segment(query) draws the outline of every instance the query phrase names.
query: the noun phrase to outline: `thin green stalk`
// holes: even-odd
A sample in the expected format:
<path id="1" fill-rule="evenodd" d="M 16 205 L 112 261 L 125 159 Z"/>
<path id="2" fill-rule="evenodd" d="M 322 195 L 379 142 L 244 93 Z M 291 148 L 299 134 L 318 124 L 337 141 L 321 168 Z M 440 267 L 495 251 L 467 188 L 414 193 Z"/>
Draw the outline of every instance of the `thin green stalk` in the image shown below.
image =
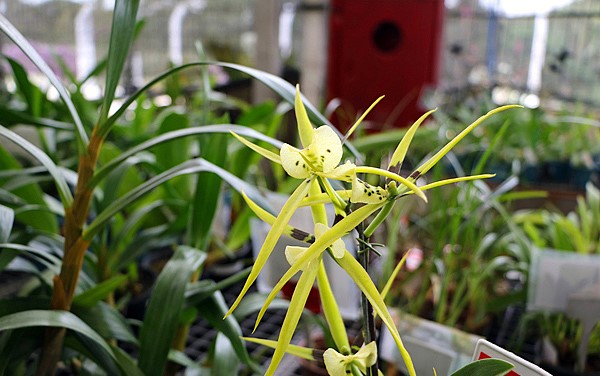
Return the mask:
<path id="1" fill-rule="evenodd" d="M 363 323 L 362 327 L 364 343 L 369 343 L 376 340 L 376 335 L 375 320 L 372 306 L 364 293 L 361 293 L 361 303 L 362 319 Z M 368 272 L 369 259 L 370 251 L 366 245 L 369 239 L 365 236 L 363 224 L 362 224 L 357 227 L 360 241 L 359 244 L 358 255 L 359 261 L 363 268 Z M 378 363 L 376 360 L 373 365 L 367 369 L 367 376 L 374 376 L 378 375 Z"/>

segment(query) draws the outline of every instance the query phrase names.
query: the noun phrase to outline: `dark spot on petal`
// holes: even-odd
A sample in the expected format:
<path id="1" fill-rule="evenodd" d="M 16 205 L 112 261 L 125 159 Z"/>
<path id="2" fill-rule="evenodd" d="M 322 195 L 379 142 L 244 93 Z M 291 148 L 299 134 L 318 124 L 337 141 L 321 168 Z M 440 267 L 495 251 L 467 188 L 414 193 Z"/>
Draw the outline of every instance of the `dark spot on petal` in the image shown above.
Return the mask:
<path id="1" fill-rule="evenodd" d="M 329 153 L 331 153 L 331 150 L 329 149 L 325 150 Z"/>
<path id="2" fill-rule="evenodd" d="M 296 161 L 295 165 L 298 166 L 299 165 L 299 161 Z"/>
<path id="3" fill-rule="evenodd" d="M 421 173 L 417 170 L 415 170 L 409 177 L 414 179 L 417 180 L 421 175 Z"/>

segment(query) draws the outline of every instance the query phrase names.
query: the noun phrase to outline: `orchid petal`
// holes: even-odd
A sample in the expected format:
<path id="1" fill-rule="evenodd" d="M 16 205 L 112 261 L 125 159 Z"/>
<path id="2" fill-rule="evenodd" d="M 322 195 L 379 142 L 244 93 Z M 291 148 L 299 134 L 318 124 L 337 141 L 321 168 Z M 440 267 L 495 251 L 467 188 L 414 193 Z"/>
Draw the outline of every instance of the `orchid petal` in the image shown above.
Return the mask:
<path id="1" fill-rule="evenodd" d="M 320 174 L 322 176 L 333 179 L 347 182 L 351 182 L 355 173 L 356 165 L 347 160 L 344 164 L 338 166 L 329 172 Z"/>
<path id="2" fill-rule="evenodd" d="M 326 125 L 324 125 L 314 130 L 313 137 L 313 141 L 307 149 L 308 155 L 310 159 L 316 159 L 315 166 L 321 166 L 320 171 L 326 173 L 331 171 L 339 165 L 343 154 L 343 149 L 341 141 L 338 135 L 334 132 L 332 128 Z"/>
<path id="3" fill-rule="evenodd" d="M 229 131 L 232 135 L 245 145 L 254 151 L 266 158 L 276 163 L 281 164 L 281 159 L 279 155 L 253 143 L 249 141 L 243 137 L 238 135 L 232 131 Z"/>
<path id="4" fill-rule="evenodd" d="M 373 186 L 361 180 L 354 176 L 354 180 L 352 186 L 352 195 L 350 201 L 354 203 L 362 203 L 371 204 L 382 203 L 386 201 L 390 194 L 384 189 L 378 186 Z"/>
<path id="5" fill-rule="evenodd" d="M 302 145 L 306 147 L 313 142 L 313 128 L 308 117 L 305 107 L 302 100 L 302 96 L 300 92 L 299 85 L 297 85 L 296 88 L 295 101 L 294 106 L 296 118 L 297 119 L 298 131 Z"/>
<path id="6" fill-rule="evenodd" d="M 346 375 L 346 369 L 347 365 L 351 362 L 345 355 L 341 354 L 334 349 L 330 348 L 324 352 L 323 357 L 326 369 L 329 375 L 335 376 L 340 375 L 338 376 Z"/>
<path id="7" fill-rule="evenodd" d="M 274 248 L 290 219 L 302 200 L 306 196 L 313 179 L 307 179 L 300 184 L 285 203 L 281 211 L 271 229 L 267 235 L 263 244 L 253 265 L 250 273 L 240 293 L 225 316 L 229 316 L 239 304 L 241 300 L 252 284 L 256 279 Z"/>
<path id="8" fill-rule="evenodd" d="M 307 247 L 295 246 L 286 246 L 285 251 L 284 251 L 286 259 L 290 265 L 293 265 L 296 260 L 305 253 L 308 248 Z M 310 262 L 307 266 L 308 267 L 312 266 Z M 301 269 L 303 271 L 304 269 L 305 268 Z"/>
<path id="9" fill-rule="evenodd" d="M 438 109 L 434 109 L 429 111 L 420 117 L 407 131 L 394 152 L 391 158 L 389 163 L 388 170 L 398 172 L 406 155 L 409 146 L 418 128 L 421 124 L 429 115 Z"/>
<path id="10" fill-rule="evenodd" d="M 281 163 L 285 171 L 291 176 L 298 179 L 303 179 L 307 178 L 310 174 L 310 168 L 307 162 L 303 157 L 300 150 L 288 144 L 284 144 L 280 151 Z"/>
<path id="11" fill-rule="evenodd" d="M 262 307 L 257 316 L 256 323 L 259 323 L 270 304 L 285 284 L 299 271 L 307 266 L 309 262 L 320 256 L 330 244 L 350 231 L 367 218 L 373 213 L 381 208 L 383 204 L 378 205 L 366 205 L 355 210 L 346 217 L 336 224 L 312 244 L 305 253 L 301 255 L 279 280 L 267 297 Z"/>
<path id="12" fill-rule="evenodd" d="M 280 330 L 279 336 L 275 350 L 271 358 L 271 362 L 264 376 L 273 375 L 287 350 L 305 306 L 309 294 L 315 281 L 318 269 L 316 266 L 308 269 L 302 273 L 295 288 L 286 314 Z"/>
<path id="13" fill-rule="evenodd" d="M 341 238 L 336 239 L 330 246 L 330 248 L 335 258 L 339 258 L 344 256 L 346 249 L 344 242 Z M 320 223 L 315 223 L 315 235 L 316 239 L 322 236 L 325 232 L 329 230 L 329 228 L 327 225 Z"/>

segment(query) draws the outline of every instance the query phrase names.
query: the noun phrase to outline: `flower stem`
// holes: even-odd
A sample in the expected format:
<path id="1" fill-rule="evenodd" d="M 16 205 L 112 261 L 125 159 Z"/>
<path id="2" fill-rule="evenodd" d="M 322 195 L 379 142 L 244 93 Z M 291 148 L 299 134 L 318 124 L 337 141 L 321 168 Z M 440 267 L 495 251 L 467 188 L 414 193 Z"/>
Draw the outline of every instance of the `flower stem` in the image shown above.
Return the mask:
<path id="1" fill-rule="evenodd" d="M 362 319 L 363 323 L 362 327 L 364 342 L 367 344 L 376 340 L 375 318 L 374 317 L 373 308 L 371 304 L 364 293 L 361 293 L 361 303 Z M 360 241 L 359 243 L 358 256 L 359 261 L 363 268 L 368 272 L 369 258 L 370 251 L 366 244 L 368 244 L 368 237 L 365 236 L 363 223 L 357 227 L 357 229 Z M 373 365 L 367 369 L 367 376 L 378 376 L 378 365 L 376 360 Z"/>

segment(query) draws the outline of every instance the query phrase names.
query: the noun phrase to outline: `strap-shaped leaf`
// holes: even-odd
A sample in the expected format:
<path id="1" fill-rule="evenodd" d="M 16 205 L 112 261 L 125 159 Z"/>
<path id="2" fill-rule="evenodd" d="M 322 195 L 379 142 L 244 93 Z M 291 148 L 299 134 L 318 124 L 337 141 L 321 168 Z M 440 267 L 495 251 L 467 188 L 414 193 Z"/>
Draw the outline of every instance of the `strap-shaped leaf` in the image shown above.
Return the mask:
<path id="1" fill-rule="evenodd" d="M 181 313 L 185 300 L 185 291 L 192 274 L 206 257 L 205 253 L 190 247 L 180 246 L 158 276 L 144 319 L 140 334 L 139 367 L 147 376 L 162 375 L 167 362 L 167 357 L 178 326 Z"/>
<path id="2" fill-rule="evenodd" d="M 230 131 L 267 142 L 278 148 L 284 144 L 279 141 L 264 135 L 250 128 L 228 124 L 219 124 L 217 125 L 210 125 L 194 127 L 179 130 L 165 133 L 144 142 L 124 152 L 101 168 L 96 172 L 90 183 L 90 186 L 95 186 L 118 166 L 130 157 L 136 154 L 166 142 L 180 138 L 203 134 L 218 133 L 229 133 Z"/>
<path id="3" fill-rule="evenodd" d="M 320 256 L 335 240 L 339 239 L 352 230 L 372 214 L 381 208 L 383 204 L 365 205 L 350 214 L 324 233 L 299 257 L 295 261 L 277 283 L 269 294 L 263 306 L 256 319 L 255 328 L 256 328 L 271 302 L 283 287 L 296 273 L 305 268 L 313 260 Z"/>
<path id="4" fill-rule="evenodd" d="M 92 340 L 99 345 L 99 348 L 106 352 L 111 358 L 116 359 L 113 351 L 101 336 L 75 315 L 67 311 L 47 310 L 31 310 L 12 314 L 0 318 L 0 331 L 8 330 L 31 327 L 60 327 L 75 331 L 84 335 Z"/>
<path id="5" fill-rule="evenodd" d="M 91 288 L 77 295 L 74 299 L 73 303 L 82 307 L 91 307 L 93 306 L 108 296 L 108 295 L 121 286 L 127 281 L 128 277 L 127 275 L 116 275 L 111 278 L 95 285 Z"/>
<path id="6" fill-rule="evenodd" d="M 399 350 L 410 376 L 416 375 L 413 363 L 409 354 L 403 344 L 398 331 L 388 310 L 382 297 L 379 293 L 370 276 L 355 258 L 347 250 L 344 257 L 335 260 L 346 272 L 353 280 L 372 305 L 374 310 L 389 330 Z"/>
<path id="7" fill-rule="evenodd" d="M 229 316 L 224 319 L 223 317 L 227 309 L 225 301 L 220 291 L 216 291 L 197 305 L 199 315 L 211 324 L 215 328 L 229 339 L 239 359 L 250 367 L 255 373 L 261 373 L 253 360 L 251 359 L 241 338 L 242 332 L 239 324 L 233 316 Z"/>
<path id="8" fill-rule="evenodd" d="M 280 237 L 285 230 L 286 226 L 302 200 L 307 194 L 314 178 L 308 178 L 300 183 L 300 184 L 290 196 L 290 197 L 283 206 L 276 220 L 273 224 L 271 229 L 267 235 L 253 265 L 251 272 L 240 293 L 225 316 L 230 315 L 235 309 L 243 297 L 257 277 L 262 269 Z"/>
<path id="9" fill-rule="evenodd" d="M 140 0 L 117 0 L 114 7 L 107 63 L 105 90 L 99 121 L 99 124 L 103 125 L 108 117 L 109 111 L 114 99 L 116 90 L 124 68 L 125 62 L 128 56 L 131 45 L 133 41 L 136 28 L 136 18 Z"/>
<path id="10" fill-rule="evenodd" d="M 6 243 L 8 240 L 13 226 L 14 216 L 14 211 L 10 208 L 0 204 L 0 243 Z"/>
<path id="11" fill-rule="evenodd" d="M 106 223 L 115 215 L 123 209 L 138 199 L 166 181 L 178 176 L 200 172 L 211 172 L 217 174 L 233 188 L 245 192 L 255 200 L 262 203 L 264 201 L 257 189 L 230 173 L 200 158 L 196 158 L 185 162 L 161 174 L 156 176 L 133 189 L 113 203 L 100 213 L 83 233 L 84 239 L 91 239 L 102 227 Z M 268 204 L 264 203 L 267 208 Z"/>
<path id="12" fill-rule="evenodd" d="M 65 104 L 74 122 L 78 143 L 80 153 L 84 151 L 89 141 L 78 113 L 72 101 L 68 92 L 58 78 L 40 55 L 20 32 L 6 19 L 4 15 L 0 13 L 0 30 L 6 34 L 30 60 L 48 79 L 55 88 L 62 100 Z"/>
<path id="13" fill-rule="evenodd" d="M 8 139 L 20 147 L 44 166 L 53 179 L 62 202 L 63 206 L 67 208 L 71 206 L 73 199 L 71 192 L 65 179 L 58 167 L 50 157 L 40 149 L 19 135 L 4 126 L 0 125 L 0 135 Z M 2 16 L 0 13 L 0 21 Z"/>

